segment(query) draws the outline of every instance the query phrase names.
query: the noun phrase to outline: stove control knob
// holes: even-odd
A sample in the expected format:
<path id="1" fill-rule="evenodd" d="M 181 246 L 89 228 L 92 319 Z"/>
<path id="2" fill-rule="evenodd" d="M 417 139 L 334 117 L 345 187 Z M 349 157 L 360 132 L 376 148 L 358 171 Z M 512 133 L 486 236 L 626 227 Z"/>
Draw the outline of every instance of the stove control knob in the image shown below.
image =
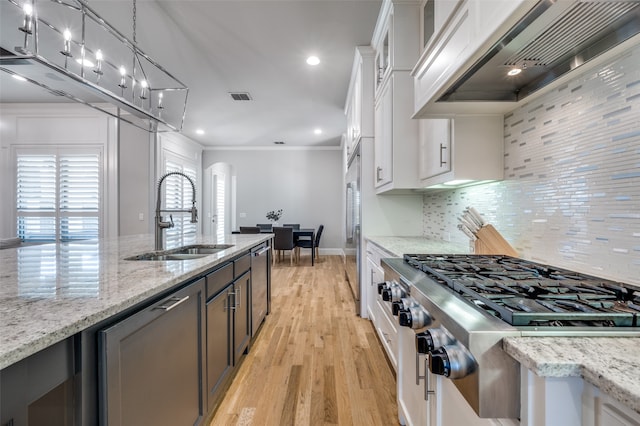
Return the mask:
<path id="1" fill-rule="evenodd" d="M 395 285 L 390 288 L 390 301 L 400 301 L 404 298 L 406 297 L 406 293 L 399 285 Z"/>
<path id="2" fill-rule="evenodd" d="M 454 343 L 455 339 L 445 330 L 441 328 L 434 328 L 420 333 L 416 333 L 416 351 L 421 354 L 426 354 L 445 345 L 450 345 Z"/>
<path id="3" fill-rule="evenodd" d="M 379 283 L 377 284 L 377 288 L 378 294 L 382 294 L 382 291 L 385 289 L 389 288 L 390 284 L 388 281 L 384 281 L 386 282 Z"/>
<path id="4" fill-rule="evenodd" d="M 409 297 L 410 298 L 401 298 L 400 301 L 396 301 L 392 302 L 392 312 L 394 316 L 398 316 L 399 312 L 408 310 L 411 306 L 415 306 L 418 304 L 417 303 L 414 299 Z"/>
<path id="5" fill-rule="evenodd" d="M 421 306 L 416 304 L 416 305 L 411 306 L 406 310 L 400 312 L 399 317 L 399 321 L 400 325 L 414 329 L 418 329 L 426 327 L 432 323 L 432 319 L 430 316 Z"/>
<path id="6" fill-rule="evenodd" d="M 403 302 L 401 301 L 396 301 L 392 302 L 392 312 L 393 316 L 398 316 L 399 313 L 402 309 L 403 311 Z"/>
<path id="7" fill-rule="evenodd" d="M 391 301 L 391 288 L 386 288 L 382 290 L 382 297 L 383 301 Z"/>
<path id="8" fill-rule="evenodd" d="M 453 379 L 457 379 L 465 377 L 474 372 L 476 367 L 476 363 L 472 355 L 462 346 L 456 344 L 454 345 L 446 345 L 429 353 L 429 369 L 434 374 L 441 375 Z"/>

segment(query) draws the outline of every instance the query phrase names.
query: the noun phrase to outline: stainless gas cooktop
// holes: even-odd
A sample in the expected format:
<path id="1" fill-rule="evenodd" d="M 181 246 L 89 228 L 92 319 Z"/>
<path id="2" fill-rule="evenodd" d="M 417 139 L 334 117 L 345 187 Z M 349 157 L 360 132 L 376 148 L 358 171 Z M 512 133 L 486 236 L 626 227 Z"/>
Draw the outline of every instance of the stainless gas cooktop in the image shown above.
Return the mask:
<path id="1" fill-rule="evenodd" d="M 626 284 L 512 257 L 495 255 L 431 255 L 409 254 L 404 256 L 405 262 L 422 271 L 431 279 L 450 288 L 471 303 L 510 324 L 516 326 L 597 327 L 640 327 L 640 290 Z"/>

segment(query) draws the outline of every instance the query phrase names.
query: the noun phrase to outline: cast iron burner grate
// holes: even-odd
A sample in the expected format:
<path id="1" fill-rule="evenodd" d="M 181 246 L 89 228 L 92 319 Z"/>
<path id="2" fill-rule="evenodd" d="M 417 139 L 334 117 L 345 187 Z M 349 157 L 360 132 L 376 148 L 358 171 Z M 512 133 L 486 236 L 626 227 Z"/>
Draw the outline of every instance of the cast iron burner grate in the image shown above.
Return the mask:
<path id="1" fill-rule="evenodd" d="M 468 302 L 515 326 L 588 326 L 611 327 L 634 327 L 640 325 L 640 291 L 626 284 L 507 256 L 491 255 L 433 255 L 409 254 L 404 256 L 405 262 L 422 271 L 431 279 L 462 295 Z"/>

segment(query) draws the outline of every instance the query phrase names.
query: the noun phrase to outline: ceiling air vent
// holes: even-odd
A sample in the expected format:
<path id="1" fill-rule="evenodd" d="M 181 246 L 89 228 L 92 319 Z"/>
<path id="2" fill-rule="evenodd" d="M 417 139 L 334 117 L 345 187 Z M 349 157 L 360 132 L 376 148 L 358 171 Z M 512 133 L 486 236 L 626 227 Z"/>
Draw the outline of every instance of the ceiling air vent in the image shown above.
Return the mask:
<path id="1" fill-rule="evenodd" d="M 234 101 L 248 101 L 252 100 L 251 95 L 247 92 L 230 92 L 230 95 Z"/>

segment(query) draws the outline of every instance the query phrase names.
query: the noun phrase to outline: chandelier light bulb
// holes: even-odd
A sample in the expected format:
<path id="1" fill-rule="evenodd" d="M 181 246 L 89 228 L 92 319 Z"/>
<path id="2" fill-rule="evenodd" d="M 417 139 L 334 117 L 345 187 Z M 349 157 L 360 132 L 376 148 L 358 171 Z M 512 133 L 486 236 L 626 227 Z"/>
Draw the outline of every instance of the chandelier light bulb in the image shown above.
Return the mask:
<path id="1" fill-rule="evenodd" d="M 161 110 L 162 109 L 164 108 L 162 104 L 163 100 L 163 93 L 162 91 L 158 93 L 158 102 L 157 109 Z"/>
<path id="2" fill-rule="evenodd" d="M 126 83 L 126 70 L 124 66 L 120 66 L 119 70 L 121 77 L 120 83 L 121 84 L 117 85 L 123 89 L 127 88 Z"/>
<path id="3" fill-rule="evenodd" d="M 141 86 L 140 99 L 147 99 L 147 93 L 148 83 L 146 80 L 142 80 L 140 84 Z"/>
<path id="4" fill-rule="evenodd" d="M 70 50 L 70 45 L 72 37 L 71 33 L 69 29 L 65 29 L 63 33 L 64 41 L 64 49 L 60 53 L 68 57 L 72 57 Z"/>
<path id="5" fill-rule="evenodd" d="M 101 50 L 97 50 L 95 54 L 96 63 L 95 67 L 93 71 L 95 73 L 99 76 L 103 74 L 102 69 L 102 67 L 103 55 Z"/>
<path id="6" fill-rule="evenodd" d="M 33 7 L 31 3 L 25 3 L 23 6 L 24 17 L 23 22 L 23 26 L 18 29 L 27 34 L 32 34 L 33 24 Z"/>

